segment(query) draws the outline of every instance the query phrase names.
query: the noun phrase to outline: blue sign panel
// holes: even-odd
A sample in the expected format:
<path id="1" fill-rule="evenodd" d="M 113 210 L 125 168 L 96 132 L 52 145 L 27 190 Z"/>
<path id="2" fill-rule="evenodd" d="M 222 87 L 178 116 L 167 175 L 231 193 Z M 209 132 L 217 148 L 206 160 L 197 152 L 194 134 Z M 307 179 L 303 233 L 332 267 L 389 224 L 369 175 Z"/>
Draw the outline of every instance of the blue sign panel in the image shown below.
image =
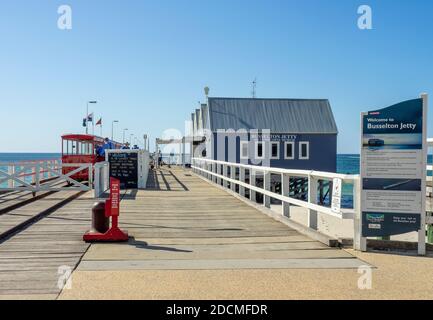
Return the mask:
<path id="1" fill-rule="evenodd" d="M 423 99 L 413 99 L 382 109 L 362 114 L 361 182 L 362 186 L 361 204 L 362 210 L 362 237 L 377 236 L 388 236 L 421 230 L 421 215 L 424 214 L 425 191 L 423 195 L 423 182 L 425 178 L 425 165 L 426 167 L 424 132 L 424 112 Z"/>

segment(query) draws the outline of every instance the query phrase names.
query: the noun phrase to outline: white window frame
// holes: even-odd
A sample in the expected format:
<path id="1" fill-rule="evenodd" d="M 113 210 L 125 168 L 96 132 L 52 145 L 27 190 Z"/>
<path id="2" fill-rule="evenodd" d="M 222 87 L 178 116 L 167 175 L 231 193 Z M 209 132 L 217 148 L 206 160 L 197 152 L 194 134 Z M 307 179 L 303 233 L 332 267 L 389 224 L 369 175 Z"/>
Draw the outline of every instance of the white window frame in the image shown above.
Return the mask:
<path id="1" fill-rule="evenodd" d="M 255 159 L 265 159 L 265 143 L 262 141 L 256 141 L 255 144 Z M 260 158 L 258 155 L 258 145 L 261 144 L 262 146 L 262 155 Z"/>
<path id="2" fill-rule="evenodd" d="M 270 142 L 270 153 L 269 155 L 270 159 L 277 160 L 275 159 L 280 159 L 280 143 L 278 142 L 272 141 L 274 142 Z M 277 145 L 277 155 L 275 156 L 272 155 L 273 147 L 273 145 Z"/>
<path id="3" fill-rule="evenodd" d="M 249 141 L 240 141 L 240 159 L 249 159 Z M 246 155 L 243 155 L 243 146 L 246 145 Z"/>
<path id="4" fill-rule="evenodd" d="M 302 160 L 309 160 L 309 152 L 310 150 L 309 145 L 309 141 L 302 141 L 300 142 L 299 143 L 299 159 Z M 306 147 L 307 154 L 304 158 L 302 155 L 302 147 L 304 145 L 306 145 Z"/>
<path id="5" fill-rule="evenodd" d="M 291 141 L 286 141 L 284 147 L 284 159 L 287 160 L 294 160 L 295 158 L 295 142 Z M 290 145 L 292 146 L 292 153 L 291 157 L 288 157 L 287 154 L 287 146 Z"/>

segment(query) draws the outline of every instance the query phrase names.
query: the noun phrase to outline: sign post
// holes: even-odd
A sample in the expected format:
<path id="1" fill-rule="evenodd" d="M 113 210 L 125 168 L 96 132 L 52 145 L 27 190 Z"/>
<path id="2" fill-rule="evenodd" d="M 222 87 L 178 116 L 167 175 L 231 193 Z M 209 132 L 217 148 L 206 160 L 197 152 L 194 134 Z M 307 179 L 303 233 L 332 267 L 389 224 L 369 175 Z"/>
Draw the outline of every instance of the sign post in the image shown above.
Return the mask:
<path id="1" fill-rule="evenodd" d="M 110 177 L 110 195 L 109 199 L 105 203 L 105 215 L 107 218 L 111 218 L 111 226 L 107 232 L 103 233 L 89 231 L 83 236 L 83 240 L 87 242 L 115 242 L 128 241 L 129 238 L 128 233 L 121 230 L 118 225 L 118 221 L 120 210 L 120 180 Z"/>
<path id="2" fill-rule="evenodd" d="M 362 133 L 361 138 L 361 177 L 360 181 L 361 197 L 360 221 L 358 221 L 360 227 L 356 233 L 359 238 L 354 240 L 358 245 L 357 249 L 366 251 L 366 237 L 385 237 L 412 232 L 418 232 L 418 254 L 425 255 L 425 232 L 426 170 L 427 151 L 426 136 L 427 103 L 427 96 L 423 94 L 421 98 L 407 101 L 379 110 L 362 113 L 361 118 Z"/>

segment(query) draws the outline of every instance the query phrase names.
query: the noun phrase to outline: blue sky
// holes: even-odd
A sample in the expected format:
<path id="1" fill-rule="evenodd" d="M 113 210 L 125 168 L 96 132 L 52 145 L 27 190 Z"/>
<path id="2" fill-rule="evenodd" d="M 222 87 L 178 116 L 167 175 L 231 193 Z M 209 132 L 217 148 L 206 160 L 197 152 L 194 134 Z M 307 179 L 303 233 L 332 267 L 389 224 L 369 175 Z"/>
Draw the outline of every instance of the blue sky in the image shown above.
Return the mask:
<path id="1" fill-rule="evenodd" d="M 122 140 L 121 128 L 127 128 L 139 137 L 148 132 L 152 140 L 171 127 L 183 130 L 184 122 L 200 101 L 204 101 L 203 86 L 210 86 L 212 96 L 250 97 L 251 81 L 257 76 L 257 97 L 310 98 L 329 98 L 340 130 L 338 142 L 340 153 L 359 153 L 360 112 L 385 107 L 400 101 L 415 98 L 422 92 L 433 93 L 433 2 L 426 0 L 411 1 L 291 0 L 272 1 L 222 0 L 191 0 L 67 1 L 5 0 L 0 2 L 0 107 L 1 113 L 0 152 L 56 152 L 60 150 L 60 134 L 70 132 L 82 132 L 81 122 L 85 114 L 86 101 L 96 99 L 99 103 L 93 109 L 97 117 L 102 116 L 105 123 L 104 135 L 111 135 L 111 120 L 120 120 L 116 130 L 116 140 Z M 64 31 L 57 29 L 57 8 L 63 4 L 71 5 L 73 12 L 73 30 Z M 373 12 L 373 30 L 360 30 L 357 26 L 357 8 L 363 4 L 371 5 Z M 433 129 L 433 121 L 429 121 L 429 130 Z"/>

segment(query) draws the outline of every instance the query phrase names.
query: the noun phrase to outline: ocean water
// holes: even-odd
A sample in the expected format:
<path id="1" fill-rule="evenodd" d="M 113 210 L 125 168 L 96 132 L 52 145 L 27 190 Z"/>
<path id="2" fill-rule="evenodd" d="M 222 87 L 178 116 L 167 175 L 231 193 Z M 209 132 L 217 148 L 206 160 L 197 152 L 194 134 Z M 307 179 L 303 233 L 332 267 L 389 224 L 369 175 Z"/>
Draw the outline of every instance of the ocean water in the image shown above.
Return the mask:
<path id="1" fill-rule="evenodd" d="M 1 165 L 7 163 L 12 163 L 29 161 L 46 160 L 58 160 L 61 158 L 61 154 L 55 153 L 0 153 L 0 171 L 4 171 L 7 172 L 7 166 Z M 21 168 L 23 174 L 28 174 L 32 172 L 32 167 L 25 170 Z M 23 178 L 28 184 L 32 179 L 31 175 Z M 0 183 L 0 187 L 6 187 L 8 183 Z M 0 181 L 3 177 L 0 173 Z M 47 178 L 47 173 L 43 175 Z"/>

